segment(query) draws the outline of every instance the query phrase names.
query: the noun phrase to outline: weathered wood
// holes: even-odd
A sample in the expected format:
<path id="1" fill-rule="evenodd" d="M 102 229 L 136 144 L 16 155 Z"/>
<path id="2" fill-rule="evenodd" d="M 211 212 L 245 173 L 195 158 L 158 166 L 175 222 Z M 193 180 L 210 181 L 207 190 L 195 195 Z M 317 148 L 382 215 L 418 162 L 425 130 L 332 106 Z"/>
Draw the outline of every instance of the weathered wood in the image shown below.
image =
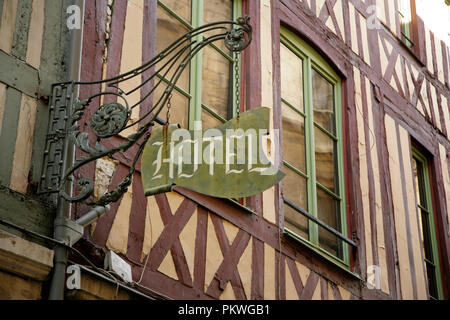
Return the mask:
<path id="1" fill-rule="evenodd" d="M 44 281 L 49 274 L 53 266 L 53 250 L 48 249 L 39 245 L 16 236 L 4 231 L 0 230 L 0 266 L 2 270 L 18 275 L 22 277 L 39 281 Z"/>
<path id="2" fill-rule="evenodd" d="M 227 282 L 230 280 L 237 300 L 240 297 L 245 296 L 241 283 L 240 277 L 236 268 L 240 258 L 248 244 L 250 239 L 250 235 L 241 229 L 231 245 L 229 245 L 228 239 L 223 228 L 223 226 L 219 218 L 212 214 L 212 220 L 214 225 L 214 229 L 218 238 L 220 247 L 224 258 L 220 266 L 216 272 L 213 280 L 207 289 L 206 293 L 214 297 L 218 298 L 222 290 L 224 290 Z"/>
<path id="3" fill-rule="evenodd" d="M 194 288 L 198 293 L 199 296 L 204 291 L 205 283 L 206 246 L 207 238 L 208 218 L 208 214 L 207 210 L 200 206 L 198 206 L 197 211 L 197 230 L 195 246 L 195 251 L 194 274 Z"/>
<path id="4" fill-rule="evenodd" d="M 444 275 L 450 274 L 450 245 L 445 235 L 449 233 L 450 227 L 449 221 L 450 201 L 450 182 L 449 159 L 448 152 L 443 145 L 439 144 L 439 155 L 434 157 L 431 166 L 431 170 L 430 174 L 432 181 L 436 181 L 436 184 L 431 184 L 432 197 L 438 242 L 440 245 L 438 246 L 441 265 L 441 271 L 444 291 L 446 297 L 448 297 L 450 293 L 450 277 Z M 446 201 L 438 201 L 438 199 L 446 199 Z M 447 188 L 445 185 L 447 182 Z"/>
<path id="5" fill-rule="evenodd" d="M 387 266 L 394 266 L 396 262 L 395 247 L 395 243 L 392 235 L 395 234 L 393 216 L 389 213 L 393 212 L 392 193 L 390 192 L 391 188 L 391 182 L 389 176 L 389 165 L 388 152 L 386 142 L 387 137 L 386 134 L 386 129 L 384 119 L 384 106 L 383 101 L 380 101 L 377 110 L 374 115 L 377 125 L 376 135 L 379 141 L 381 142 L 378 151 L 378 157 L 379 157 L 382 199 L 382 205 L 385 243 L 385 248 L 387 260 Z M 393 272 L 388 272 L 387 277 L 388 275 L 389 291 L 393 298 L 398 298 L 397 294 L 398 294 L 397 286 L 398 282 L 398 273 L 395 267 Z"/>
<path id="6" fill-rule="evenodd" d="M 316 273 L 312 272 L 311 272 L 306 283 L 305 283 L 304 287 L 300 296 L 300 300 L 311 300 L 312 297 L 320 279 L 320 278 Z"/>
<path id="7" fill-rule="evenodd" d="M 92 237 L 93 241 L 100 246 L 105 246 L 106 242 L 108 238 L 121 200 L 119 198 L 119 201 L 112 203 L 110 209 L 107 214 L 103 216 L 97 221 L 94 232 L 93 231 Z M 116 185 L 126 176 L 127 172 L 126 168 L 120 164 L 112 178 L 111 183 L 109 188 L 109 192 L 113 190 L 115 185 Z"/>
<path id="8" fill-rule="evenodd" d="M 106 70 L 106 78 L 111 78 L 116 76 L 120 73 L 120 69 L 122 54 L 122 47 L 124 32 L 126 12 L 127 12 L 127 1 L 114 1 L 112 10 L 114 14 L 112 18 L 110 36 L 108 42 L 108 52 Z M 104 103 L 116 102 L 117 96 L 113 95 L 106 95 L 104 98 Z M 117 88 L 108 88 L 108 91 L 117 92 Z"/>
<path id="9" fill-rule="evenodd" d="M 360 246 L 351 252 L 351 268 L 366 277 L 367 261 L 379 265 L 386 259 L 387 284 L 389 295 L 376 290 L 369 290 L 355 278 L 341 271 L 308 248 L 281 235 L 278 223 L 283 220 L 283 206 L 280 186 L 274 187 L 275 203 L 267 196 L 269 203 L 264 203 L 262 195 L 248 198 L 246 202 L 258 215 L 250 215 L 237 206 L 226 200 L 204 196 L 182 188 L 175 189 L 186 198 L 174 214 L 166 195 L 157 195 L 156 200 L 164 226 L 162 233 L 150 250 L 149 263 L 142 284 L 166 293 L 172 297 L 207 298 L 233 297 L 258 299 L 268 298 L 286 299 L 288 282 L 293 285 L 299 298 L 400 298 L 400 286 L 405 280 L 396 267 L 398 244 L 395 233 L 397 224 L 394 211 L 399 205 L 396 190 L 398 184 L 392 180 L 392 164 L 389 159 L 391 133 L 387 132 L 385 114 L 394 120 L 397 130 L 401 127 L 434 155 L 439 155 L 438 142 L 442 143 L 446 151 L 450 150 L 444 112 L 435 103 L 443 104 L 441 95 L 450 98 L 447 87 L 448 81 L 442 84 L 436 71 L 436 52 L 429 58 L 435 60 L 429 73 L 417 60 L 426 52 L 426 39 L 421 22 L 417 21 L 418 53 L 411 54 L 398 38 L 400 29 L 399 19 L 392 11 L 397 5 L 384 0 L 386 24 L 391 30 L 366 28 L 367 6 L 376 1 L 342 1 L 342 13 L 337 12 L 337 0 L 310 1 L 311 10 L 306 1 L 281 0 L 264 3 L 244 1 L 244 13 L 251 14 L 254 31 L 253 43 L 243 53 L 242 76 L 244 87 L 242 98 L 248 110 L 260 105 L 263 98 L 273 104 L 273 126 L 277 129 L 281 128 L 279 45 L 280 24 L 286 26 L 305 39 L 333 66 L 343 79 L 343 139 L 345 154 L 345 178 L 349 237 L 356 239 Z M 145 222 L 145 200 L 133 183 L 133 208 L 130 217 L 129 243 L 128 253 L 130 260 L 140 260 Z M 144 1 L 142 62 L 154 52 L 156 21 L 156 2 Z M 116 30 L 109 41 L 108 72 L 112 72 L 122 63 L 120 54 L 111 50 L 122 43 L 126 6 L 116 1 L 114 6 L 123 6 L 123 11 L 114 10 L 113 26 Z M 179 235 L 195 213 L 196 227 L 193 271 L 188 262 Z M 367 158 L 367 170 L 362 167 L 358 136 L 358 118 L 354 94 L 356 89 L 362 90 L 363 119 L 371 119 L 364 126 L 364 147 Z M 251 252 L 251 291 L 249 297 L 244 284 L 244 274 L 237 269 L 240 259 L 247 247 Z M 361 197 L 361 168 L 367 171 L 370 220 L 362 221 L 363 204 Z M 224 260 L 216 266 L 207 265 L 207 242 L 216 240 Z M 412 236 L 407 234 L 408 265 L 414 282 L 418 267 Z M 404 169 L 406 145 L 399 145 L 397 131 L 395 135 L 399 165 L 399 182 L 410 178 Z M 271 16 L 264 12 L 264 21 L 271 20 L 270 41 L 263 46 L 265 28 L 261 29 L 261 13 L 265 4 L 270 5 Z M 170 252 L 174 267 L 173 280 L 158 267 Z M 135 148 L 115 157 L 123 167 L 130 166 Z M 224 226 L 227 222 L 240 229 L 231 246 Z M 401 204 L 407 213 L 413 198 L 407 198 L 405 186 L 401 191 Z M 105 221 L 100 221 L 94 234 L 102 242 L 101 232 L 110 232 Z M 303 281 L 297 267 L 297 263 L 311 269 L 307 281 Z M 264 206 L 275 208 L 275 215 L 268 221 L 263 218 Z M 435 176 L 439 196 L 445 195 L 441 176 Z M 360 88 L 355 88 L 353 67 L 361 73 Z M 271 81 L 270 92 L 262 92 L 264 80 Z M 150 99 L 140 108 L 140 115 L 151 107 Z M 371 225 L 370 238 L 364 235 L 364 223 Z M 205 283 L 205 274 L 215 273 L 211 283 Z M 419 297 L 418 286 L 411 285 L 413 297 Z M 364 243 L 371 241 L 371 252 L 366 252 Z M 447 68 L 448 53 L 443 54 L 444 69 Z M 152 87 L 150 82 L 141 91 L 141 96 Z M 134 264 L 133 273 L 143 270 L 142 266 Z M 111 145 L 122 142 L 122 139 L 111 139 Z M 440 211 L 446 212 L 445 204 L 440 204 Z M 444 71 L 444 78 L 448 79 L 448 70 Z M 354 25 L 350 23 L 350 14 L 355 21 Z M 91 63 L 91 67 L 98 67 L 99 63 Z M 436 47 L 431 36 L 432 50 Z M 371 147 L 375 139 L 377 148 Z M 344 21 L 339 22 L 341 13 Z"/>
<path id="10" fill-rule="evenodd" d="M 33 281 L 27 280 L 9 273 L 0 271 L 0 300 L 38 300 L 42 299 L 42 282 Z"/>
<path id="11" fill-rule="evenodd" d="M 10 53 L 13 41 L 17 15 L 18 4 L 18 0 L 8 1 L 4 2 L 2 8 L 2 12 L 0 30 L 0 38 L 3 40 L 0 44 L 0 49 L 6 53 Z"/>
<path id="12" fill-rule="evenodd" d="M 141 179 L 140 174 L 136 173 L 133 175 L 132 194 L 132 200 L 131 211 L 129 219 L 129 224 L 128 247 L 127 256 L 133 259 L 140 260 L 143 248 L 143 244 L 145 231 L 145 223 L 146 215 L 147 199 L 144 194 L 142 183 Z"/>
<path id="13" fill-rule="evenodd" d="M 32 66 L 37 69 L 41 68 L 40 67 L 40 63 L 43 43 L 42 44 L 44 29 L 45 5 L 45 1 L 33 1 L 32 6 L 32 10 L 28 34 L 28 39 L 26 59 L 27 64 Z"/>
<path id="14" fill-rule="evenodd" d="M 156 198 L 165 227 L 161 235 L 153 247 L 150 252 L 149 265 L 152 270 L 156 270 L 159 266 L 170 249 L 174 261 L 178 278 L 183 283 L 192 287 L 192 281 L 187 264 L 186 260 L 180 240 L 179 235 L 196 208 L 195 202 L 185 199 L 173 216 L 167 199 L 164 193 L 156 196 Z"/>
<path id="15" fill-rule="evenodd" d="M 293 281 L 299 298 L 302 294 L 302 292 L 304 288 L 304 284 L 302 282 L 296 266 L 294 261 L 292 259 L 286 258 L 285 260 L 288 267 L 288 271 L 287 269 L 286 271 L 290 272 L 290 276 L 291 276 Z"/>
<path id="16" fill-rule="evenodd" d="M 143 9 L 144 13 L 142 39 L 142 62 L 144 63 L 150 60 L 157 54 L 156 50 L 157 20 L 157 1 L 145 0 Z M 153 93 L 140 105 L 139 116 L 142 117 L 153 107 Z M 154 82 L 153 79 L 141 87 L 141 100 L 149 93 L 153 86 Z M 153 67 L 142 73 L 142 82 L 146 81 L 151 76 L 156 69 Z"/>
<path id="17" fill-rule="evenodd" d="M 253 40 L 247 49 L 242 52 L 242 70 L 251 70 L 255 71 L 251 73 L 247 72 L 243 72 L 243 84 L 244 82 L 243 94 L 245 98 L 245 107 L 248 109 L 257 107 L 261 105 L 261 66 L 260 37 L 260 10 L 259 3 L 252 1 L 244 1 L 243 10 L 243 14 L 251 15 L 251 23 L 253 27 Z"/>
<path id="18" fill-rule="evenodd" d="M 251 295 L 251 300 L 260 300 L 264 299 L 264 243 L 253 236 L 252 245 L 253 246 L 252 253 L 252 277 L 251 284 L 252 282 Z"/>
<path id="19" fill-rule="evenodd" d="M 90 81 L 97 81 L 103 77 L 103 58 L 106 47 L 105 39 L 105 35 L 107 8 L 107 0 L 99 0 L 86 2 L 84 16 L 84 21 L 83 50 L 82 54 L 83 60 L 81 64 L 81 74 L 80 72 L 81 81 L 89 82 Z M 90 113 L 100 105 L 101 97 L 96 97 L 91 103 L 88 110 L 83 115 L 81 120 L 78 121 L 81 131 L 89 132 L 89 138 L 93 141 L 97 138 L 88 128 L 90 123 L 89 119 Z M 77 179 L 84 177 L 94 178 L 95 170 L 95 162 L 91 162 L 77 170 L 74 177 Z M 97 85 L 83 86 L 80 87 L 80 99 L 85 99 L 101 91 L 102 86 L 98 83 Z M 76 217 L 82 212 L 87 212 L 90 208 L 81 204 L 75 204 L 73 213 Z M 108 236 L 97 231 L 95 235 L 102 238 L 101 245 L 105 244 Z M 84 155 L 78 148 L 75 153 L 75 157 L 79 158 Z M 108 234 L 111 226 L 106 227 Z"/>
<path id="20" fill-rule="evenodd" d="M 14 88 L 7 88 L 6 93 L 5 102 L 2 120 L 2 133 L 0 137 L 0 145 L 7 150 L 14 150 L 18 131 L 17 125 L 18 125 L 22 94 Z M 11 174 L 13 163 L 13 152 L 6 152 L 0 159 L 0 184 L 8 186 L 10 185 Z"/>
<path id="21" fill-rule="evenodd" d="M 31 97 L 35 97 L 36 92 L 38 92 L 39 84 L 38 78 L 38 74 L 37 70 L 18 60 L 2 51 L 0 51 L 0 81 L 17 90 Z"/>
<path id="22" fill-rule="evenodd" d="M 32 9 L 32 0 L 19 0 L 17 7 L 17 11 L 18 13 L 16 19 L 14 35 L 11 51 L 11 54 L 16 57 L 23 61 L 26 60 L 27 50 L 28 38 Z"/>
<path id="23" fill-rule="evenodd" d="M 29 176 L 31 165 L 31 158 L 34 134 L 35 124 L 37 109 L 37 100 L 24 95 L 22 95 L 19 118 L 17 125 L 19 129 L 16 139 L 11 175 L 10 189 L 26 194 L 28 187 Z"/>
<path id="24" fill-rule="evenodd" d="M 366 123 L 364 126 L 365 136 L 366 155 L 367 163 L 368 174 L 369 196 L 369 202 L 371 235 L 371 239 L 365 239 L 365 241 L 371 241 L 372 253 L 367 253 L 372 255 L 374 265 L 379 265 L 378 248 L 377 235 L 376 212 L 375 193 L 374 178 L 375 180 L 373 165 L 372 154 L 371 149 L 375 147 L 376 140 L 372 141 L 371 140 L 376 138 L 370 124 Z M 371 93 L 366 92 L 366 87 L 365 83 L 369 80 L 362 76 L 361 83 L 362 103 L 363 119 L 369 119 L 369 115 L 368 104 L 368 99 L 372 99 Z"/>

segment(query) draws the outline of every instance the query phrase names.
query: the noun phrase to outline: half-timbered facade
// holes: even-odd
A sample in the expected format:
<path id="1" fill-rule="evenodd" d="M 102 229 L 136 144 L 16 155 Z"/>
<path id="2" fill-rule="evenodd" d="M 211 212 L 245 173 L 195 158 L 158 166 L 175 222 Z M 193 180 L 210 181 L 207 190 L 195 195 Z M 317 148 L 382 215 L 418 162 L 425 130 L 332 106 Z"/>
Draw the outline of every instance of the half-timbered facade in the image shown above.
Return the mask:
<path id="1" fill-rule="evenodd" d="M 216 126 L 244 111 L 263 106 L 271 109 L 271 127 L 280 133 L 271 158 L 287 175 L 280 183 L 258 195 L 236 200 L 211 197 L 178 186 L 171 192 L 145 197 L 138 162 L 129 188 L 98 221 L 86 229 L 83 238 L 73 246 L 101 269 L 106 253 L 113 251 L 131 266 L 132 284 L 122 284 L 136 291 L 113 295 L 114 285 L 97 279 L 95 285 L 85 279 L 82 291 L 66 288 L 66 298 L 127 298 L 136 293 L 173 299 L 265 299 L 269 300 L 449 299 L 450 287 L 450 59 L 448 30 L 446 39 L 430 30 L 422 16 L 423 0 L 182 0 L 94 0 L 85 2 L 80 78 L 86 82 L 110 78 L 140 66 L 186 32 L 207 23 L 248 15 L 253 29 L 252 43 L 242 52 L 239 64 L 221 42 L 210 45 L 193 58 L 177 83 L 171 98 L 170 119 L 166 119 L 166 107 L 159 117 L 191 130 L 199 120 L 207 128 Z M 86 176 L 94 178 L 94 198 L 114 189 L 129 172 L 137 146 L 127 151 L 103 158 L 84 166 L 75 173 L 75 180 Z M 147 82 L 144 72 L 141 78 L 135 78 L 124 91 L 143 85 L 129 97 L 130 106 L 151 92 L 154 81 Z M 162 92 L 156 90 L 150 102 L 140 103 L 131 116 L 131 123 L 147 112 Z M 100 83 L 81 87 L 79 97 L 84 99 L 106 89 Z M 90 210 L 85 204 L 73 204 L 71 214 L 74 221 Z M 114 96 L 101 96 L 94 99 L 93 107 L 115 100 Z M 70 263 L 87 264 L 73 251 L 69 257 Z M 445 1 L 435 0 L 436 10 L 449 11 Z M 127 139 L 125 135 L 111 138 L 111 143 L 119 144 Z M 82 117 L 78 125 L 88 127 L 89 121 Z M 157 79 L 168 82 L 169 76 L 162 74 Z M 18 192 L 33 193 L 32 189 L 23 187 Z M 0 77 L 0 94 L 4 82 Z M 127 134 L 136 133 L 131 126 Z"/>

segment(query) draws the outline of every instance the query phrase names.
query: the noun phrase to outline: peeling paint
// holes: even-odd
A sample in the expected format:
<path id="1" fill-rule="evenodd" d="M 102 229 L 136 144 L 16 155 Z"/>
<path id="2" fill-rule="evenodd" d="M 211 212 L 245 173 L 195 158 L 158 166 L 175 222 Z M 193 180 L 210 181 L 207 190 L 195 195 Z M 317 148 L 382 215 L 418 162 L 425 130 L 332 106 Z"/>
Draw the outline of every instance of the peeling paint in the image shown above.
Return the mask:
<path id="1" fill-rule="evenodd" d="M 112 160 L 106 157 L 97 160 L 96 163 L 95 173 L 94 196 L 95 200 L 97 200 L 108 191 L 108 188 L 111 182 L 111 180 L 118 165 L 118 161 Z"/>

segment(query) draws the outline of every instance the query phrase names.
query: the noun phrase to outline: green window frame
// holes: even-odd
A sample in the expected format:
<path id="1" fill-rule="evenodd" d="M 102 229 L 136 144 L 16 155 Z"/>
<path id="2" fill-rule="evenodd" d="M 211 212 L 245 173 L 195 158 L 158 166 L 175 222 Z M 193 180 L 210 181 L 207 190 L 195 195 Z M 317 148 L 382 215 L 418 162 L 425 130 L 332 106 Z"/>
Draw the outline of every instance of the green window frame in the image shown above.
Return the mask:
<path id="1" fill-rule="evenodd" d="M 284 233 L 300 241 L 329 260 L 348 270 L 350 265 L 349 258 L 349 244 L 336 236 L 337 250 L 334 254 L 322 246 L 319 237 L 319 230 L 327 232 L 324 224 L 346 238 L 347 228 L 343 150 L 343 141 L 341 87 L 342 80 L 329 64 L 308 44 L 286 28 L 281 27 L 280 33 L 281 46 L 285 46 L 292 53 L 302 61 L 301 75 L 303 88 L 299 88 L 303 93 L 303 112 L 293 105 L 283 97 L 281 92 L 281 105 L 302 118 L 304 124 L 305 150 L 305 165 L 302 171 L 284 158 L 283 163 L 286 170 L 290 170 L 298 177 L 298 181 L 306 180 L 306 197 L 307 201 L 306 208 L 302 208 L 295 204 L 295 199 L 287 199 L 285 195 L 288 191 L 283 188 L 284 212 Z M 312 75 L 314 71 L 331 84 L 333 88 L 334 119 L 334 133 L 315 121 L 315 112 L 313 104 L 313 85 Z M 318 172 L 316 172 L 316 158 L 315 135 L 323 135 L 334 141 L 334 191 L 318 181 Z M 324 193 L 335 201 L 337 229 L 329 226 L 320 219 L 319 208 L 322 204 L 318 203 L 318 192 Z M 307 222 L 307 236 L 301 234 L 290 227 L 286 214 L 286 210 L 294 211 L 304 217 Z M 280 53 L 280 64 L 282 67 L 283 61 Z M 283 150 L 283 158 L 289 151 Z M 285 132 L 282 127 L 283 141 Z M 317 121 L 320 121 L 319 114 Z"/>
<path id="2" fill-rule="evenodd" d="M 188 121 L 188 129 L 192 130 L 196 121 L 202 121 L 202 112 L 205 112 L 220 122 L 223 123 L 236 115 L 236 91 L 235 93 L 236 70 L 234 66 L 236 62 L 231 53 L 227 52 L 217 44 L 211 43 L 205 48 L 193 57 L 190 63 L 189 72 L 189 86 L 188 90 L 183 89 L 176 85 L 174 90 L 189 100 Z M 202 83 L 203 61 L 203 53 L 208 47 L 222 56 L 230 62 L 229 93 L 228 113 L 226 118 L 216 112 L 209 106 L 202 102 Z M 205 0 L 196 0 L 186 1 L 191 3 L 191 13 L 190 22 L 177 13 L 168 6 L 166 1 L 162 0 L 158 0 L 158 9 L 164 10 L 166 14 L 175 19 L 189 31 L 204 24 L 204 18 Z M 242 15 L 242 0 L 230 0 L 232 3 L 232 19 L 235 20 Z M 203 35 L 197 35 L 192 41 L 202 41 Z M 159 75 L 157 76 L 168 84 L 169 80 Z M 240 62 L 237 69 L 240 74 L 241 67 Z"/>
<path id="3" fill-rule="evenodd" d="M 401 40 L 409 49 L 413 48 L 415 44 L 412 40 L 412 5 L 411 0 L 398 0 L 398 13 L 400 18 L 400 22 Z"/>
<path id="4" fill-rule="evenodd" d="M 435 225 L 431 190 L 430 177 L 429 161 L 426 156 L 413 146 L 412 151 L 413 170 L 415 186 L 417 207 L 417 211 L 420 215 L 420 224 L 422 232 L 424 263 L 425 263 L 428 282 L 429 299 L 444 299 L 443 290 L 441 277 L 439 253 Z"/>

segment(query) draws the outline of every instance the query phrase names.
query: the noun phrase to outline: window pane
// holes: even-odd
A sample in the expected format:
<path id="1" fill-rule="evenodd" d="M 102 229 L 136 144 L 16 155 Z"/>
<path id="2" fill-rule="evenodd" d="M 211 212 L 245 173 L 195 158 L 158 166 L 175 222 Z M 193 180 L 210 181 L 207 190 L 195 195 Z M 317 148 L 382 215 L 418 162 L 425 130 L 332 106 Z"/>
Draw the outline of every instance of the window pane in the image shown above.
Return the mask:
<path id="1" fill-rule="evenodd" d="M 336 230 L 340 232 L 341 230 L 340 224 L 339 205 L 339 201 L 335 199 L 324 191 L 319 187 L 317 187 L 317 204 L 318 218 L 329 226 Z"/>
<path id="2" fill-rule="evenodd" d="M 318 182 L 332 191 L 338 193 L 335 187 L 337 181 L 335 173 L 335 164 L 336 144 L 334 140 L 326 134 L 316 127 L 315 128 L 315 156 L 316 174 L 316 178 Z"/>
<path id="3" fill-rule="evenodd" d="M 172 92 L 171 104 L 170 115 L 170 124 L 179 124 L 183 128 L 188 128 L 188 117 L 189 99 L 174 89 Z M 163 83 L 157 87 L 155 91 L 154 98 L 154 103 L 158 103 L 157 102 L 164 93 L 165 88 L 166 90 L 166 85 Z M 159 114 L 159 117 L 166 120 L 167 116 L 167 103 Z"/>
<path id="4" fill-rule="evenodd" d="M 305 134 L 304 119 L 301 115 L 294 111 L 288 106 L 282 103 L 282 117 L 283 139 L 283 159 L 304 173 L 306 172 L 305 153 Z"/>
<path id="5" fill-rule="evenodd" d="M 420 205 L 420 191 L 418 178 L 417 163 L 416 159 L 414 157 L 412 162 L 413 166 L 414 182 L 415 184 L 416 200 Z"/>
<path id="6" fill-rule="evenodd" d="M 416 198 L 418 202 L 419 200 L 419 204 L 425 208 L 429 209 L 428 206 L 426 199 L 425 185 L 423 172 L 424 172 L 423 164 L 419 161 L 417 161 L 414 157 L 413 160 L 413 165 L 414 179 L 416 186 Z"/>
<path id="7" fill-rule="evenodd" d="M 165 10 L 162 7 L 158 6 L 157 33 L 157 52 L 159 53 L 165 49 L 177 39 L 188 31 L 180 22 L 173 17 Z M 176 85 L 186 91 L 189 91 L 189 64 L 187 64 L 182 74 L 178 80 Z M 170 80 L 175 72 L 175 70 L 179 65 L 183 59 L 188 53 L 188 49 L 175 63 L 170 72 L 166 75 L 166 79 Z M 158 70 L 164 66 L 177 52 L 174 52 L 158 63 L 155 70 Z M 169 65 L 159 72 L 163 76 L 168 69 Z"/>
<path id="8" fill-rule="evenodd" d="M 202 128 L 203 130 L 211 128 L 218 126 L 222 124 L 222 122 L 212 115 L 207 111 L 203 109 L 202 110 L 201 118 L 202 120 Z"/>
<path id="9" fill-rule="evenodd" d="M 204 12 L 203 23 L 205 24 L 222 21 L 226 21 L 233 20 L 233 0 L 208 0 L 204 2 Z M 227 53 L 230 51 L 226 48 L 223 40 L 214 42 L 214 44 L 223 50 Z M 221 34 L 227 31 L 224 30 L 218 30 L 220 31 L 208 32 L 204 36 L 207 37 L 217 34 Z M 229 28 L 228 24 L 226 27 Z"/>
<path id="10" fill-rule="evenodd" d="M 440 281 L 440 276 L 437 267 L 439 264 L 439 253 L 437 249 L 433 244 L 433 240 L 436 241 L 436 237 L 432 215 L 433 215 L 431 199 L 427 191 L 430 182 L 427 173 L 427 160 L 421 158 L 421 157 L 414 155 L 413 159 L 413 166 L 414 180 L 416 192 L 416 200 L 418 203 L 418 211 L 420 214 L 421 219 L 419 224 L 422 232 L 423 246 L 423 252 L 425 261 L 430 298 L 439 299 L 438 285 Z"/>
<path id="11" fill-rule="evenodd" d="M 316 71 L 312 68 L 312 81 L 314 117 L 314 121 L 331 133 L 335 134 L 334 107 L 334 100 L 333 85 L 324 78 Z"/>
<path id="12" fill-rule="evenodd" d="M 205 47 L 203 50 L 202 86 L 202 103 L 227 120 L 228 112 L 228 107 L 230 99 L 230 87 L 229 87 L 231 64 L 228 59 L 223 56 L 216 50 L 210 47 Z"/>
<path id="13" fill-rule="evenodd" d="M 233 16 L 233 0 L 208 0 L 204 2 L 204 23 L 206 24 L 219 21 L 224 21 L 231 20 Z"/>
<path id="14" fill-rule="evenodd" d="M 284 198 L 294 203 L 302 209 L 306 211 L 308 210 L 307 195 L 306 179 L 296 173 L 288 167 L 284 165 L 284 170 L 283 170 L 286 175 L 284 179 L 282 180 L 283 184 L 283 194 Z"/>
<path id="15" fill-rule="evenodd" d="M 438 299 L 438 295 L 437 284 L 435 267 L 427 262 L 424 264 L 426 265 L 426 269 L 429 287 L 429 292 L 430 296 L 436 299 Z"/>
<path id="16" fill-rule="evenodd" d="M 402 35 L 402 39 L 408 47 L 412 47 L 413 43 L 411 41 L 411 36 L 410 27 L 412 22 L 411 7 L 410 0 L 400 0 L 398 5 L 398 9 L 400 17 L 401 31 Z"/>
<path id="17" fill-rule="evenodd" d="M 292 202 L 302 209 L 307 210 L 307 185 L 306 179 L 297 174 L 292 170 L 285 166 L 283 171 L 287 174 L 283 181 L 283 194 L 284 198 Z M 308 219 L 300 213 L 285 204 L 284 209 L 284 215 L 286 227 L 297 234 L 306 239 L 309 239 L 308 232 Z"/>
<path id="18" fill-rule="evenodd" d="M 289 205 L 285 204 L 284 205 L 285 227 L 287 228 L 301 237 L 309 241 L 309 234 L 308 219 L 300 213 L 293 209 Z"/>
<path id="19" fill-rule="evenodd" d="M 185 20 L 190 23 L 191 21 L 191 0 L 161 0 L 161 2 L 178 15 Z"/>
<path id="20" fill-rule="evenodd" d="M 331 254 L 341 259 L 343 259 L 343 242 L 336 236 L 327 230 L 320 226 L 319 227 L 319 246 Z"/>
<path id="21" fill-rule="evenodd" d="M 430 228 L 429 219 L 429 214 L 423 210 L 419 209 L 421 212 L 421 217 L 422 231 L 423 241 L 424 255 L 427 260 L 434 262 L 432 252 Z"/>
<path id="22" fill-rule="evenodd" d="M 281 44 L 280 48 L 281 74 L 281 94 L 282 98 L 299 110 L 304 112 L 303 99 L 303 63 L 301 59 L 285 46 L 286 45 Z"/>

